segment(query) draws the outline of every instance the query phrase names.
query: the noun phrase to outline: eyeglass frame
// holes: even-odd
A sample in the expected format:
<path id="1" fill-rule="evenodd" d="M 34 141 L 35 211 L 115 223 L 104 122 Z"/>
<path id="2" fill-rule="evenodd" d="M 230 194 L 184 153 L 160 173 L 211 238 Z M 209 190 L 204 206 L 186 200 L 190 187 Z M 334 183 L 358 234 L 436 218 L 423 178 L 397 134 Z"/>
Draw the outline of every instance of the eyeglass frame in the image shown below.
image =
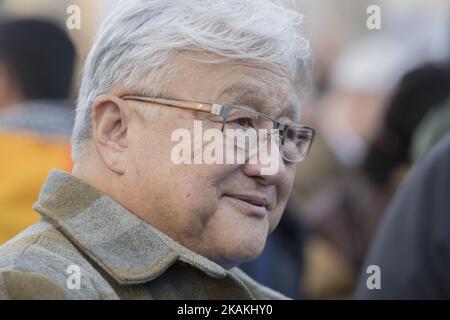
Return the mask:
<path id="1" fill-rule="evenodd" d="M 224 120 L 222 128 L 222 133 L 231 107 L 251 112 L 256 114 L 259 116 L 271 121 L 273 124 L 273 129 L 280 131 L 281 145 L 284 145 L 288 128 L 298 128 L 307 131 L 310 135 L 310 140 L 305 155 L 299 160 L 292 160 L 285 158 L 283 154 L 282 156 L 284 160 L 291 163 L 299 163 L 309 154 L 316 132 L 314 128 L 305 125 L 297 124 L 284 124 L 264 114 L 246 106 L 234 104 L 227 104 L 207 103 L 190 101 L 177 99 L 161 98 L 126 94 L 119 97 L 123 100 L 126 100 L 144 102 L 166 106 L 175 107 L 197 111 L 204 112 L 222 117 Z"/>

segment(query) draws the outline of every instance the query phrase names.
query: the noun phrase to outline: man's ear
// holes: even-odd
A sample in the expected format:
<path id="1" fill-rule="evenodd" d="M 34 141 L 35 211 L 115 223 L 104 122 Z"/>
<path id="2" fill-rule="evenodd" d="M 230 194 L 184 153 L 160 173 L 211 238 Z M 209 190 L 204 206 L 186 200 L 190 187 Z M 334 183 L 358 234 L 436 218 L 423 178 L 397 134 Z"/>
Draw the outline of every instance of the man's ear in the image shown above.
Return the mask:
<path id="1" fill-rule="evenodd" d="M 93 139 L 96 148 L 105 165 L 112 171 L 118 174 L 122 174 L 125 172 L 127 159 L 126 154 L 128 147 L 128 137 L 127 133 L 129 116 L 125 101 L 113 95 L 105 94 L 96 99 L 92 108 L 93 116 Z"/>

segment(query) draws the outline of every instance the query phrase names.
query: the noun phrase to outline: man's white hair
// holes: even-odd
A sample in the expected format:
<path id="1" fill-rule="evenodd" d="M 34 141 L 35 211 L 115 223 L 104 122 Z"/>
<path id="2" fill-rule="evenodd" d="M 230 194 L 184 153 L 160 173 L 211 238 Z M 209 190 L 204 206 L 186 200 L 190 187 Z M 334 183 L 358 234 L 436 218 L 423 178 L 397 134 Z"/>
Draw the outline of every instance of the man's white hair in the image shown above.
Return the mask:
<path id="1" fill-rule="evenodd" d="M 119 3 L 111 14 L 102 24 L 86 61 L 79 94 L 74 131 L 72 138 L 72 154 L 75 161 L 92 135 L 92 106 L 96 98 L 118 85 L 122 86 L 132 93 L 158 94 L 158 87 L 154 85 L 160 83 L 167 74 L 175 68 L 173 61 L 179 52 L 187 50 L 207 52 L 215 54 L 224 59 L 209 62 L 214 63 L 238 59 L 280 67 L 286 70 L 297 84 L 308 66 L 310 54 L 309 42 L 300 35 L 299 28 L 302 23 L 302 16 L 283 0 L 126 0 Z"/>

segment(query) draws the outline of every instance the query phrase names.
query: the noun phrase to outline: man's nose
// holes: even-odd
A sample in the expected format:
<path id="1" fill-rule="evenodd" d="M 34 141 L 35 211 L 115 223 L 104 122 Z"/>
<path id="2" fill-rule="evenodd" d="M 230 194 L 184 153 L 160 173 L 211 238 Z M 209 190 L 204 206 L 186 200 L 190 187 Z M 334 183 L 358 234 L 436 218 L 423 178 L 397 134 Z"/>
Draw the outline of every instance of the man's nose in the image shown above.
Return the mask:
<path id="1" fill-rule="evenodd" d="M 287 171 L 285 163 L 281 156 L 280 151 L 276 147 L 275 154 L 271 155 L 270 159 L 270 163 L 265 159 L 261 159 L 261 157 L 253 158 L 249 158 L 243 167 L 243 173 L 250 177 L 257 178 L 262 184 L 267 185 L 274 185 L 278 184 L 281 180 L 286 178 Z"/>

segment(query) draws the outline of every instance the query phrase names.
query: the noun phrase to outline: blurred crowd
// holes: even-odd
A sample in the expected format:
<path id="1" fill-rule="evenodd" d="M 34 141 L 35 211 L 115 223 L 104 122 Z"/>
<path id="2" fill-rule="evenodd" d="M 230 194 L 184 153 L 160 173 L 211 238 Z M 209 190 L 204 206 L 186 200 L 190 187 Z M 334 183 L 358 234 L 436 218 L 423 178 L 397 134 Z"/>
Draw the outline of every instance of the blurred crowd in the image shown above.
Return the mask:
<path id="1" fill-rule="evenodd" d="M 70 148 L 70 136 L 73 123 L 73 109 L 68 99 L 72 81 L 75 59 L 75 47 L 65 31 L 53 23 L 32 18 L 1 21 L 0 28 L 0 178 L 0 242 L 4 242 L 37 220 L 39 216 L 30 209 L 37 198 L 40 188 L 48 173 L 53 167 L 71 171 Z"/>
<path id="2" fill-rule="evenodd" d="M 261 257 L 241 267 L 257 280 L 293 298 L 316 299 L 353 298 L 357 286 L 356 298 L 372 297 L 364 292 L 367 261 L 377 263 L 377 254 L 383 254 L 382 261 L 388 261 L 385 268 L 390 277 L 395 278 L 388 268 L 403 250 L 414 251 L 410 246 L 419 237 L 417 229 L 408 224 L 417 215 L 431 214 L 436 199 L 423 199 L 426 209 L 416 213 L 410 209 L 401 210 L 402 202 L 409 203 L 419 198 L 407 190 L 410 183 L 421 183 L 414 174 L 427 176 L 427 166 L 420 168 L 422 162 L 435 163 L 429 158 L 431 150 L 450 132 L 450 4 L 445 1 L 373 1 L 381 6 L 382 30 L 369 30 L 366 26 L 366 1 L 299 1 L 298 5 L 304 15 L 315 58 L 310 84 L 303 101 L 302 121 L 316 128 L 318 134 L 308 158 L 298 166 L 294 191 L 278 228 L 270 237 Z M 74 112 L 73 89 L 76 85 L 77 60 L 83 58 L 85 39 L 74 38 L 60 21 L 39 17 L 23 17 L 13 10 L 7 12 L 6 8 L 13 7 L 8 1 L 0 3 L 0 35 L 0 245 L 39 218 L 31 209 L 50 168 L 71 171 L 70 141 Z M 402 277 L 401 265 L 439 263 L 425 256 L 412 254 L 393 266 Z M 443 168 L 441 178 L 447 182 L 435 187 L 444 199 L 450 179 L 450 173 Z M 420 222 L 421 233 L 439 231 Z M 450 214 L 450 208 L 443 202 L 438 211 Z M 434 179 L 428 179 L 422 186 L 433 188 Z M 450 229 L 448 216 L 440 227 Z M 439 164 L 440 154 L 432 155 Z M 428 283 L 445 280 L 427 279 Z M 428 221 L 426 216 L 416 220 Z M 392 296 L 402 298 L 401 292 Z M 93 32 L 86 30 L 86 38 Z M 447 150 L 445 143 L 440 149 Z"/>

